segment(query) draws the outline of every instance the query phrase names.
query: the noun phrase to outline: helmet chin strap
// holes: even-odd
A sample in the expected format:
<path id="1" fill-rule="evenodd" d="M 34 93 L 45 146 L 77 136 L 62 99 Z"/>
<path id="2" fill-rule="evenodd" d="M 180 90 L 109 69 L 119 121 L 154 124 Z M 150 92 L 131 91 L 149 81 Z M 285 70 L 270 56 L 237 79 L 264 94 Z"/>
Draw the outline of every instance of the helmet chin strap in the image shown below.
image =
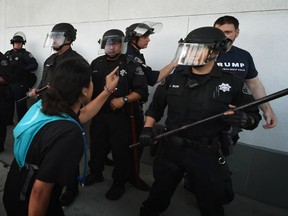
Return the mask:
<path id="1" fill-rule="evenodd" d="M 217 58 L 219 53 L 217 54 L 214 53 L 214 49 L 213 51 L 212 49 L 207 57 L 206 61 L 205 62 L 207 63 L 211 61 L 216 61 Z"/>
<path id="2" fill-rule="evenodd" d="M 70 45 L 73 43 L 71 42 L 69 43 L 65 43 L 58 47 L 53 47 L 53 50 L 58 51 L 62 49 L 65 45 Z"/>
<path id="3" fill-rule="evenodd" d="M 139 37 L 136 38 L 136 43 L 132 42 L 130 43 L 133 44 L 136 48 L 137 46 L 138 50 L 142 50 L 141 49 L 138 45 Z"/>
<path id="4" fill-rule="evenodd" d="M 213 56 L 208 56 L 207 61 L 206 59 L 207 64 L 208 62 L 216 60 L 217 56 L 211 57 Z"/>

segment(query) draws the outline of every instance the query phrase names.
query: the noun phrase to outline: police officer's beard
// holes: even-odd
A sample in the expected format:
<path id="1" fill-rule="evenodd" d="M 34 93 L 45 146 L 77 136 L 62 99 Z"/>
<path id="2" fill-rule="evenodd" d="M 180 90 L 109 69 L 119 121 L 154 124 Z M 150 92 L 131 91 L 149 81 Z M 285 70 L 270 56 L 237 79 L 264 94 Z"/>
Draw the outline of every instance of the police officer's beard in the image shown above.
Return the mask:
<path id="1" fill-rule="evenodd" d="M 58 51 L 62 49 L 65 45 L 71 45 L 71 43 L 65 43 L 63 44 L 58 47 L 52 47 L 54 51 Z"/>

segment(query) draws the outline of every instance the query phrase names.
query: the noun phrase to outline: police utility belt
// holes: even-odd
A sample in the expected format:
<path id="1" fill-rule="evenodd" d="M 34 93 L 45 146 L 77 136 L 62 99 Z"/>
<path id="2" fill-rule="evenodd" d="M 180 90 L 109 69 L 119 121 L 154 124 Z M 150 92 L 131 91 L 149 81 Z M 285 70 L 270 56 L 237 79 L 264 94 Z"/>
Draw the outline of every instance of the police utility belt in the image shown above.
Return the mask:
<path id="1" fill-rule="evenodd" d="M 175 135 L 167 138 L 167 142 L 166 144 L 167 146 L 181 150 L 188 149 L 199 152 L 199 153 L 216 155 L 220 157 L 219 158 L 218 160 L 220 164 L 225 164 L 226 162 L 225 155 L 223 154 L 222 147 L 221 143 L 219 142 L 219 138 L 217 135 L 216 137 L 193 139 L 186 138 Z"/>

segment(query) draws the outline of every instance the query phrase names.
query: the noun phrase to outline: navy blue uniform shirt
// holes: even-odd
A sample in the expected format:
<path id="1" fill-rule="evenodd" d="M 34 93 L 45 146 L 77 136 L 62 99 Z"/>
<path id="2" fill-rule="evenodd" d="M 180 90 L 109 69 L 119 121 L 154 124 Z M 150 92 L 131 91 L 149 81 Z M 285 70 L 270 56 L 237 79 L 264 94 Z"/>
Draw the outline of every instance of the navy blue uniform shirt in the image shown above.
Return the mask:
<path id="1" fill-rule="evenodd" d="M 128 45 L 127 52 L 126 54 L 132 56 L 132 58 L 134 62 L 138 62 L 142 67 L 143 72 L 144 71 L 148 84 L 148 85 L 153 86 L 157 83 L 157 81 L 160 71 L 152 70 L 152 68 L 146 65 L 146 62 L 143 54 L 141 54 L 139 50 L 135 48 L 129 43 Z"/>

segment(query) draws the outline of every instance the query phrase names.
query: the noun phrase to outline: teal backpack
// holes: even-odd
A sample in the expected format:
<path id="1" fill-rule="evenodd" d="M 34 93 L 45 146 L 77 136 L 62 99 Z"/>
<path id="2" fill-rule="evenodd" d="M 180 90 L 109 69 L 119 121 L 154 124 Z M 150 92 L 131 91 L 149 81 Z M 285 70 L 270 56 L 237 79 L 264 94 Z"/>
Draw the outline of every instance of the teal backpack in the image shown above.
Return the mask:
<path id="1" fill-rule="evenodd" d="M 65 114 L 61 116 L 50 116 L 45 114 L 41 111 L 42 107 L 42 100 L 40 100 L 32 106 L 17 125 L 13 131 L 14 137 L 14 155 L 17 162 L 20 168 L 24 167 L 26 164 L 25 159 L 26 161 L 26 156 L 29 149 L 31 143 L 38 131 L 45 125 L 53 121 L 62 120 L 66 120 L 71 121 L 77 124 L 80 128 L 82 132 L 83 137 L 84 151 L 84 157 L 85 161 L 84 166 L 84 172 L 82 178 L 78 178 L 79 182 L 83 184 L 86 171 L 87 157 L 87 149 L 86 144 L 85 133 L 82 128 L 82 127 L 76 120 Z"/>

